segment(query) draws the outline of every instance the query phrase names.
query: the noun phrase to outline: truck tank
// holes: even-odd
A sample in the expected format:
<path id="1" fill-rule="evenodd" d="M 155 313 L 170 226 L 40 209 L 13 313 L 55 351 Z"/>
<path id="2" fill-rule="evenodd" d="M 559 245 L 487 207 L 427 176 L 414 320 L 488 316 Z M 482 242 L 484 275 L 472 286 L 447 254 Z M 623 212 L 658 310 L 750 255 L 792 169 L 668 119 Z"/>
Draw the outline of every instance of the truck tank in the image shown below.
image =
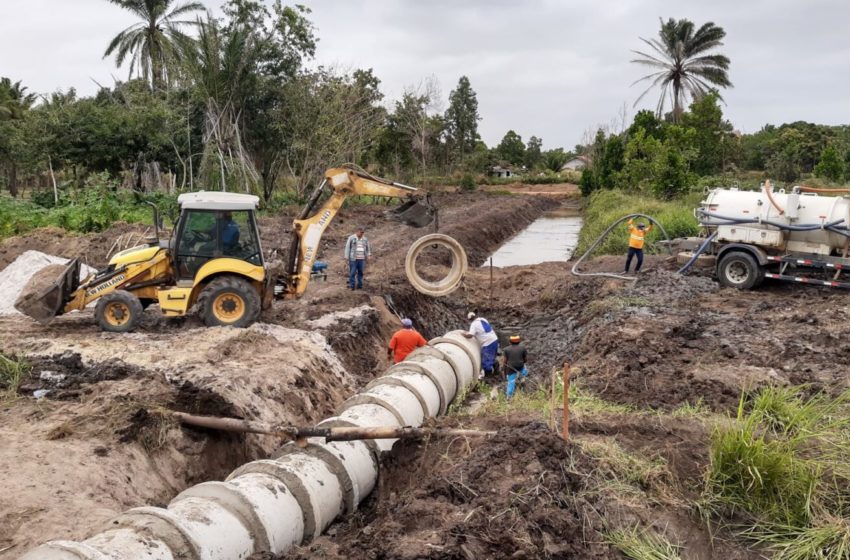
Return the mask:
<path id="1" fill-rule="evenodd" d="M 717 231 L 717 241 L 746 243 L 784 251 L 827 255 L 843 251 L 848 238 L 841 234 L 821 228 L 804 231 L 783 230 L 779 225 L 795 227 L 806 226 L 822 226 L 839 221 L 837 228 L 850 227 L 850 198 L 834 196 L 819 196 L 813 193 L 803 193 L 795 186 L 789 194 L 781 190 L 773 192 L 768 185 L 760 191 L 745 191 L 719 188 L 709 191 L 696 215 L 703 226 L 712 231 Z M 754 221 L 754 223 L 729 223 L 733 221 Z M 771 222 L 777 225 L 771 225 L 763 222 Z"/>

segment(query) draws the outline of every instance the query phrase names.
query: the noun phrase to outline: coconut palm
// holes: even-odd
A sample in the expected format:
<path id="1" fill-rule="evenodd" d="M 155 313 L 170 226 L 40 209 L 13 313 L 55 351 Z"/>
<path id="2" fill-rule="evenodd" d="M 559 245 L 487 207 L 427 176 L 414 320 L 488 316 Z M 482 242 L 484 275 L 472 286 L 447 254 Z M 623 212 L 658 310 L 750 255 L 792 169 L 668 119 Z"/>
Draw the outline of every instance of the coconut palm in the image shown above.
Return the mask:
<path id="1" fill-rule="evenodd" d="M 696 99 L 720 87 L 733 87 L 727 73 L 730 62 L 729 58 L 721 54 L 712 54 L 707 52 L 723 45 L 722 39 L 726 36 L 725 30 L 711 22 L 706 23 L 696 30 L 694 24 L 687 19 L 677 20 L 671 18 L 666 22 L 660 19 L 661 27 L 658 39 L 640 39 L 654 51 L 652 55 L 639 51 L 632 51 L 641 57 L 630 62 L 651 67 L 656 71 L 636 81 L 632 85 L 646 81 L 652 81 L 650 85 L 638 98 L 635 105 L 652 89 L 658 85 L 661 90 L 656 112 L 660 117 L 663 112 L 668 95 L 671 102 L 674 120 L 678 122 L 686 104 L 687 97 Z"/>
<path id="2" fill-rule="evenodd" d="M 141 20 L 115 36 L 105 51 L 104 58 L 115 54 L 117 66 L 121 66 L 129 55 L 130 59 L 129 75 L 131 79 L 136 74 L 152 84 L 155 89 L 159 89 L 167 85 L 180 57 L 178 43 L 188 40 L 187 36 L 181 31 L 180 27 L 197 25 L 197 21 L 179 19 L 189 13 L 206 10 L 201 2 L 196 1 L 175 5 L 172 0 L 107 0 L 111 3 L 121 7 L 138 16 Z"/>
<path id="3" fill-rule="evenodd" d="M 21 80 L 13 84 L 9 78 L 3 77 L 0 81 L 0 120 L 9 120 L 22 118 L 24 112 L 31 108 L 36 99 L 36 94 L 27 93 L 27 88 L 21 84 Z"/>

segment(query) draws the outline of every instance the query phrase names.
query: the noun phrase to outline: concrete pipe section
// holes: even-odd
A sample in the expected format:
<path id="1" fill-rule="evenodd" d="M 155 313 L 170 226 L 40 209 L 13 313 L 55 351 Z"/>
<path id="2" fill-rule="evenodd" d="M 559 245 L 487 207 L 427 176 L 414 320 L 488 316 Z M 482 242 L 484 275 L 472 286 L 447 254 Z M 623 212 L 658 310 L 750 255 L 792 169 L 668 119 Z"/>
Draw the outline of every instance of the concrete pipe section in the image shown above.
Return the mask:
<path id="1" fill-rule="evenodd" d="M 254 461 L 238 468 L 223 482 L 207 482 L 188 488 L 172 500 L 166 508 L 146 507 L 134 508 L 112 520 L 103 531 L 81 542 L 65 541 L 48 542 L 24 555 L 22 560 L 238 560 L 259 552 L 279 554 L 320 534 L 341 514 L 352 512 L 376 485 L 381 452 L 389 450 L 395 440 L 371 440 L 327 442 L 320 438 L 310 438 L 304 448 L 290 442 L 274 458 Z M 475 340 L 465 338 L 459 330 L 430 341 L 428 346 L 414 352 L 404 361 L 391 367 L 385 376 L 376 379 L 362 392 L 343 403 L 337 415 L 322 422 L 319 426 L 347 426 L 368 427 L 421 425 L 425 419 L 445 413 L 450 403 L 469 386 L 480 368 L 480 348 Z"/>
<path id="2" fill-rule="evenodd" d="M 420 238 L 413 243 L 409 249 L 405 261 L 405 272 L 409 282 L 419 292 L 430 296 L 437 297 L 448 295 L 455 291 L 459 286 L 468 269 L 468 261 L 466 253 L 461 244 L 451 237 L 441 234 L 430 234 Z M 451 267 L 447 275 L 442 279 L 434 281 L 423 278 L 416 269 L 416 261 L 425 249 L 432 246 L 447 248 L 451 256 Z"/>

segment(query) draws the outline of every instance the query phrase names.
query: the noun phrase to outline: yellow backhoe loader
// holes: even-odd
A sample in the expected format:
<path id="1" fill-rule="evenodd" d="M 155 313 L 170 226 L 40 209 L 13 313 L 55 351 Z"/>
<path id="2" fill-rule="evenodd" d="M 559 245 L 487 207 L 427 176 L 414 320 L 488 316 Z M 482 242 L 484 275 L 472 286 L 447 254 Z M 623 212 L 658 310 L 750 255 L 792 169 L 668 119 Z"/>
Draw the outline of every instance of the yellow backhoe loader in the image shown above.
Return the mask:
<path id="1" fill-rule="evenodd" d="M 103 331 L 127 332 L 136 327 L 145 308 L 156 302 L 165 316 L 183 316 L 196 308 L 207 326 L 226 325 L 244 327 L 256 321 L 262 310 L 270 306 L 274 298 L 297 297 L 303 294 L 309 282 L 322 235 L 349 195 L 365 195 L 405 199 L 400 208 L 388 212 L 388 217 L 415 227 L 423 227 L 434 221 L 436 212 L 428 197 L 415 188 L 378 178 L 352 166 L 328 169 L 322 183 L 315 189 L 298 218 L 294 220 L 289 259 L 283 274 L 272 273 L 266 265 L 261 247 L 256 217 L 259 199 L 252 195 L 217 192 L 197 192 L 179 195 L 180 216 L 169 240 L 159 240 L 159 213 L 153 208 L 157 234 L 144 245 L 125 250 L 113 256 L 106 267 L 80 282 L 80 263 L 75 259 L 57 273 L 33 276 L 14 305 L 19 311 L 46 324 L 56 316 L 96 303 L 95 317 Z M 332 195 L 319 207 L 323 194 L 329 187 Z"/>

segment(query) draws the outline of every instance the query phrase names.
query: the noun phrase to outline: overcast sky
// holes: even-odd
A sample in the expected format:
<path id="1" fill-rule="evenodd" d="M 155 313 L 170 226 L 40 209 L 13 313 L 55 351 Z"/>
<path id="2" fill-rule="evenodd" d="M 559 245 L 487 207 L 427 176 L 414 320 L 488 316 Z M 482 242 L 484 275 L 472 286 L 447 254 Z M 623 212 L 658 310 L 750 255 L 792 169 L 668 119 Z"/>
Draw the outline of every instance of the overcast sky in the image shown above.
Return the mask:
<path id="1" fill-rule="evenodd" d="M 631 83 L 641 76 L 641 67 L 629 63 L 631 50 L 642 47 L 638 38 L 656 36 L 660 17 L 688 18 L 698 24 L 711 20 L 728 31 L 723 52 L 732 59 L 730 75 L 734 88 L 724 92 L 726 116 L 743 132 L 754 132 L 765 124 L 804 120 L 826 124 L 850 124 L 850 40 L 847 35 L 850 5 L 846 0 L 607 0 L 301 0 L 310 7 L 320 41 L 315 64 L 373 68 L 388 99 L 396 98 L 406 87 L 434 74 L 445 99 L 461 75 L 467 75 L 478 95 L 482 138 L 492 146 L 511 128 L 527 140 L 532 134 L 543 138 L 545 148 L 574 145 L 599 124 L 611 123 L 625 105 L 630 118 L 636 110 L 631 106 L 642 90 Z M 96 82 L 110 86 L 113 76 L 125 80 L 126 72 L 114 68 L 114 62 L 100 58 L 107 44 L 117 32 L 134 22 L 133 16 L 103 0 L 0 0 L 0 76 L 9 76 L 41 94 L 74 86 L 82 95 L 96 92 Z M 640 105 L 653 109 L 657 97 L 651 93 Z M 216 12 L 223 0 L 203 0 Z"/>

